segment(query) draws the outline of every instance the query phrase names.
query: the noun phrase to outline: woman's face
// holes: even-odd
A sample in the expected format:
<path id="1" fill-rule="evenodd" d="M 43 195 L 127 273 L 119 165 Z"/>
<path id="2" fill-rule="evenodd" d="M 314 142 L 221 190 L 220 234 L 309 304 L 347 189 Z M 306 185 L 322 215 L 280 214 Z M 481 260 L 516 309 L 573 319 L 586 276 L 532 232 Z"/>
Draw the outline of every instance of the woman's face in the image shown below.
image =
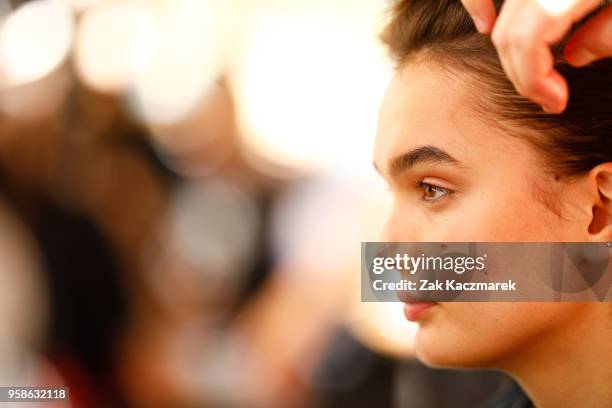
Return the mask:
<path id="1" fill-rule="evenodd" d="M 566 183 L 544 173 L 533 149 L 521 139 L 505 135 L 504 131 L 475 114 L 471 98 L 478 97 L 479 89 L 466 81 L 451 77 L 434 65 L 410 63 L 399 70 L 389 86 L 381 109 L 374 158 L 376 168 L 386 180 L 393 196 L 393 209 L 384 231 L 383 241 L 427 242 L 450 241 L 554 241 L 588 241 L 588 215 L 577 202 L 581 196 L 581 183 Z M 584 303 L 457 303 L 440 303 L 423 314 L 415 343 L 415 349 L 419 358 L 429 364 L 439 366 L 498 366 L 517 351 L 532 347 L 579 322 L 591 306 Z"/>

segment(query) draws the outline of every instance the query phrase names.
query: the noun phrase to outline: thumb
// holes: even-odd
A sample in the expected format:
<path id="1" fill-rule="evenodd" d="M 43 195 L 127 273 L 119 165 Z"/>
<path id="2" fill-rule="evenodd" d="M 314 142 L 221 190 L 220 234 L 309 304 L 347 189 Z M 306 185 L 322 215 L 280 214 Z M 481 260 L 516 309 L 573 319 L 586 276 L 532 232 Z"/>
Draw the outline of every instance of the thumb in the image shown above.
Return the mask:
<path id="1" fill-rule="evenodd" d="M 566 45 L 564 51 L 564 56 L 568 63 L 577 67 L 582 67 L 596 60 L 612 56 L 612 7 L 608 7 L 595 16 L 577 31 L 571 38 Z"/>

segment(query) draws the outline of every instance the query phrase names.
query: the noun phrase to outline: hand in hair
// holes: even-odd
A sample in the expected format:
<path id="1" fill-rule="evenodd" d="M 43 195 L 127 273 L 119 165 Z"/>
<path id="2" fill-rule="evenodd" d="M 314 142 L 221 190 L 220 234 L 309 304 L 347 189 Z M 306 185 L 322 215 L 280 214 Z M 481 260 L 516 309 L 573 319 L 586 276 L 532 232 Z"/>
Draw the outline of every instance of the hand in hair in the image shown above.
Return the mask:
<path id="1" fill-rule="evenodd" d="M 554 60 L 550 47 L 560 41 L 571 28 L 574 23 L 586 16 L 603 2 L 598 0 L 505 0 L 498 18 L 492 0 L 461 0 L 481 33 L 492 33 L 492 40 L 497 49 L 504 69 L 519 93 L 539 104 L 549 113 L 559 113 L 565 110 L 569 96 L 568 86 L 565 80 L 554 67 Z M 608 6 L 593 17 L 574 34 L 564 48 L 564 56 L 568 63 L 578 67 L 586 65 L 596 60 L 612 56 L 612 6 Z"/>

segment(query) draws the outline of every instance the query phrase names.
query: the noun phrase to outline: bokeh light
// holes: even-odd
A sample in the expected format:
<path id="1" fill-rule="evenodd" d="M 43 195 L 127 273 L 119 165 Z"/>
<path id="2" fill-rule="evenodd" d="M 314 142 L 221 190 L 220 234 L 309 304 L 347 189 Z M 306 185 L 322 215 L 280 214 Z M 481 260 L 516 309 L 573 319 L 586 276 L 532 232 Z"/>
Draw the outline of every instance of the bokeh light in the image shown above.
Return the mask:
<path id="1" fill-rule="evenodd" d="M 174 302 L 183 302 L 187 300 L 212 303 L 230 303 L 242 287 L 245 273 L 249 272 L 249 265 L 256 252 L 256 241 L 259 235 L 260 221 L 256 204 L 248 192 L 236 185 L 221 179 L 204 182 L 195 182 L 187 183 L 179 188 L 161 225 L 158 235 L 160 241 L 152 252 L 148 252 L 145 259 L 146 269 L 151 271 L 146 280 L 154 294 L 162 301 L 170 305 Z M 178 292 L 182 293 L 181 297 L 174 296 Z M 161 251 L 156 249 L 161 245 Z"/>
<path id="2" fill-rule="evenodd" d="M 24 4 L 8 17 L 4 24 L 0 33 L 0 65 L 5 82 L 9 85 L 17 85 L 38 80 L 48 74 L 61 64 L 68 54 L 72 45 L 74 26 L 72 11 L 64 0 L 36 0 Z"/>
<path id="3" fill-rule="evenodd" d="M 376 128 L 377 110 L 390 75 L 390 70 L 371 25 L 364 22 L 350 13 L 342 14 L 342 10 L 327 10 L 319 3 L 320 10 L 309 13 L 296 13 L 288 6 L 280 13 L 260 16 L 247 32 L 230 75 L 238 103 L 238 121 L 247 151 L 259 160 L 264 159 L 281 166 L 300 169 L 326 169 L 350 171 L 361 171 L 370 159 L 373 138 Z M 355 2 L 353 9 L 361 7 L 363 2 Z"/>
<path id="4" fill-rule="evenodd" d="M 102 3 L 89 8 L 83 15 L 79 24 L 75 52 L 75 62 L 77 73 L 86 84 L 97 91 L 108 93 L 121 92 L 126 88 L 133 76 L 138 74 L 139 70 L 148 64 L 159 41 L 160 20 L 159 11 L 152 2 L 132 0 L 116 0 Z"/>
<path id="5" fill-rule="evenodd" d="M 130 106 L 141 120 L 151 123 L 169 124 L 178 122 L 190 114 L 202 101 L 220 74 L 225 61 L 225 48 L 228 44 L 231 25 L 229 21 L 229 2 L 220 0 L 173 0 L 164 6 L 156 46 L 147 63 L 133 77 L 130 90 Z"/>

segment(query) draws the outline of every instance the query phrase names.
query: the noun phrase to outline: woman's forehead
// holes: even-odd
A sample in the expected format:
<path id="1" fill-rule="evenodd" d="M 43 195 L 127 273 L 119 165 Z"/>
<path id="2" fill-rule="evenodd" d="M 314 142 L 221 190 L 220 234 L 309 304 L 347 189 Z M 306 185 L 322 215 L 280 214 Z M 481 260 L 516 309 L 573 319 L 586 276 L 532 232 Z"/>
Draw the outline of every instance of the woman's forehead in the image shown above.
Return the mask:
<path id="1" fill-rule="evenodd" d="M 507 137 L 499 126 L 493 125 L 492 121 L 484 120 L 482 112 L 475 107 L 474 99 L 481 91 L 474 85 L 458 76 L 450 76 L 447 71 L 432 64 L 407 64 L 399 70 L 389 84 L 381 107 L 374 151 L 374 160 L 378 168 L 386 165 L 394 157 L 403 152 L 425 146 L 434 146 L 448 152 L 461 161 L 466 163 L 526 152 L 526 144 L 515 138 Z"/>
<path id="2" fill-rule="evenodd" d="M 468 112 L 468 105 L 464 96 L 463 85 L 453 81 L 440 70 L 429 69 L 421 64 L 408 64 L 396 73 L 388 87 L 380 111 L 375 150 L 375 157 L 387 156 L 391 153 L 416 147 L 420 145 L 430 145 L 436 143 L 448 148 L 452 145 L 464 146 L 465 142 L 461 137 L 460 129 L 466 126 L 458 123 Z"/>

